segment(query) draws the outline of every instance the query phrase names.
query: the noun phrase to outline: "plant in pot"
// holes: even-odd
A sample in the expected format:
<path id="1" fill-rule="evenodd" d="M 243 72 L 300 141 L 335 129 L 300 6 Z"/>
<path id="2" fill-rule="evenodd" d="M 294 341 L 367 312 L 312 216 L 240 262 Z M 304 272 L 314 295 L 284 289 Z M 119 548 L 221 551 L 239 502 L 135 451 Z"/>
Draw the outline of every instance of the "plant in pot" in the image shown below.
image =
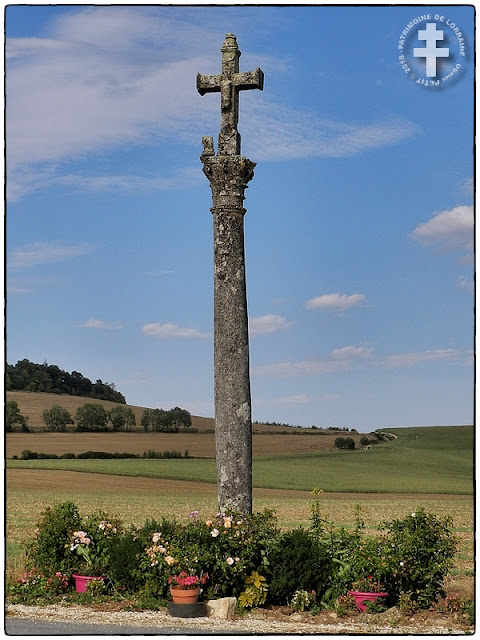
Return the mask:
<path id="1" fill-rule="evenodd" d="M 74 578 L 76 591 L 80 593 L 87 591 L 88 584 L 94 580 L 105 580 L 105 575 L 108 565 L 108 539 L 117 532 L 116 526 L 102 519 L 92 530 L 92 533 L 82 530 L 74 531 L 69 549 L 81 558 L 77 571 L 71 576 Z"/>
<path id="2" fill-rule="evenodd" d="M 352 589 L 347 593 L 354 598 L 358 609 L 362 612 L 366 610 L 369 602 L 377 603 L 390 595 L 385 590 L 384 584 L 372 576 L 368 576 L 357 580 L 352 583 Z"/>
<path id="3" fill-rule="evenodd" d="M 186 571 L 181 571 L 180 573 L 169 577 L 168 582 L 170 586 L 170 591 L 174 603 L 179 604 L 192 604 L 198 601 L 201 591 L 201 587 L 208 581 L 208 574 L 206 573 L 199 576 L 195 575 L 191 575 Z"/>

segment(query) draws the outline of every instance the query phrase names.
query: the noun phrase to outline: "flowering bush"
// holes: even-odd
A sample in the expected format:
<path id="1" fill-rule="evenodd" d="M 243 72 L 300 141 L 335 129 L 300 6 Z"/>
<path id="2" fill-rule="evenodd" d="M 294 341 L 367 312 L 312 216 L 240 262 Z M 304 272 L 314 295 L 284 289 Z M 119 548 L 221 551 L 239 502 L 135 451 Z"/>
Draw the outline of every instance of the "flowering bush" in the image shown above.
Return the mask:
<path id="1" fill-rule="evenodd" d="M 10 593 L 15 596 L 21 601 L 26 601 L 33 597 L 42 597 L 55 596 L 66 591 L 69 581 L 67 575 L 61 572 L 57 572 L 52 576 L 46 576 L 36 568 L 24 573 L 10 589 Z"/>
<path id="2" fill-rule="evenodd" d="M 367 576 L 369 577 L 358 579 L 352 583 L 352 590 L 355 591 L 367 593 L 381 593 L 385 592 L 385 584 L 377 580 L 372 576 Z"/>
<path id="3" fill-rule="evenodd" d="M 314 605 L 316 604 L 316 595 L 315 591 L 309 591 L 300 589 L 295 592 L 290 603 L 295 612 L 302 612 L 310 609 Z"/>
<path id="4" fill-rule="evenodd" d="M 252 570 L 258 570 L 267 563 L 271 545 L 277 534 L 276 520 L 272 512 L 268 511 L 253 515 L 241 515 L 237 513 L 219 513 L 213 518 L 204 520 L 198 517 L 198 512 L 192 510 L 188 524 L 183 525 L 164 519 L 152 529 L 152 523 L 139 535 L 145 543 L 144 553 L 140 558 L 139 567 L 143 575 L 145 593 L 159 597 L 166 597 L 168 588 L 168 578 L 184 570 L 190 575 L 201 575 L 208 572 L 209 582 L 206 591 L 209 597 L 237 596 L 243 591 L 245 578 Z"/>
<path id="5" fill-rule="evenodd" d="M 170 576 L 168 580 L 168 584 L 182 590 L 187 590 L 194 589 L 203 585 L 207 582 L 208 578 L 208 574 L 206 573 L 200 576 L 193 575 L 189 575 L 186 571 L 182 571 L 177 575 Z"/>
<path id="6" fill-rule="evenodd" d="M 117 523 L 110 523 L 103 512 L 98 512 L 86 518 L 84 522 L 84 528 L 88 530 L 81 529 L 73 532 L 69 548 L 70 552 L 74 552 L 82 560 L 77 565 L 76 570 L 83 575 L 96 576 L 102 576 L 107 572 L 109 563 L 108 540 L 118 533 Z"/>
<path id="7" fill-rule="evenodd" d="M 450 517 L 439 518 L 420 509 L 403 519 L 384 523 L 386 534 L 384 538 L 384 556 L 386 564 L 384 571 L 386 589 L 396 602 L 403 593 L 411 593 L 413 609 L 426 609 L 440 596 L 445 597 L 443 581 L 453 563 L 457 542 L 451 530 L 452 522 Z"/>

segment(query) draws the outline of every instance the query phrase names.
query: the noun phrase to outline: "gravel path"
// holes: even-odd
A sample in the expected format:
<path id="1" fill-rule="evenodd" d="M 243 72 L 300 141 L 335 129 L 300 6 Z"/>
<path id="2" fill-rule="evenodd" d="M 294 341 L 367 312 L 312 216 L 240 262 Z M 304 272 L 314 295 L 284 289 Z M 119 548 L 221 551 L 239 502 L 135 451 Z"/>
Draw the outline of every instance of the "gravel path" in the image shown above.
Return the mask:
<path id="1" fill-rule="evenodd" d="M 44 607 L 8 604 L 7 609 L 6 628 L 7 634 L 10 620 L 34 620 L 43 628 L 45 623 L 54 623 L 48 635 L 65 635 L 65 631 L 57 634 L 54 629 L 59 623 L 68 624 L 71 631 L 76 624 L 91 625 L 107 625 L 110 631 L 100 631 L 93 635 L 144 635 L 149 634 L 164 635 L 177 634 L 192 635 L 263 635 L 267 634 L 282 635 L 286 634 L 299 635 L 350 635 L 354 634 L 375 635 L 465 635 L 465 627 L 454 625 L 444 620 L 430 621 L 428 625 L 401 620 L 392 613 L 389 618 L 386 614 L 360 616 L 354 621 L 333 619 L 320 621 L 307 614 L 299 619 L 282 621 L 270 619 L 259 610 L 232 620 L 221 620 L 209 618 L 173 618 L 165 611 L 144 611 L 140 612 L 124 611 L 100 611 L 87 606 L 70 606 L 52 605 Z M 12 634 L 16 634 L 12 625 Z"/>

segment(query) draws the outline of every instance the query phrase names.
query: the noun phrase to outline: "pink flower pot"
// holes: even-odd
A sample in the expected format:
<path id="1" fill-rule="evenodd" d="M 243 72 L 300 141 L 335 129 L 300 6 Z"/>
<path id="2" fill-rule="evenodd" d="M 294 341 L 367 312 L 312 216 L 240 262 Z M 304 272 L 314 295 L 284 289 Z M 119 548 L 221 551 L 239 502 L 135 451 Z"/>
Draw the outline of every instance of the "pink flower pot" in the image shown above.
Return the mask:
<path id="1" fill-rule="evenodd" d="M 174 604 L 192 604 L 197 602 L 200 594 L 200 586 L 192 589 L 180 589 L 175 587 L 171 587 L 170 590 L 173 600 Z"/>
<path id="2" fill-rule="evenodd" d="M 348 594 L 354 598 L 358 609 L 362 612 L 366 611 L 367 606 L 366 601 L 374 602 L 378 599 L 382 599 L 388 597 L 388 593 L 384 592 L 378 593 L 373 592 L 369 592 L 349 591 Z"/>
<path id="3" fill-rule="evenodd" d="M 85 593 L 88 587 L 88 583 L 95 580 L 104 580 L 104 577 L 87 576 L 83 576 L 76 574 L 71 574 L 75 581 L 75 591 L 79 593 Z"/>

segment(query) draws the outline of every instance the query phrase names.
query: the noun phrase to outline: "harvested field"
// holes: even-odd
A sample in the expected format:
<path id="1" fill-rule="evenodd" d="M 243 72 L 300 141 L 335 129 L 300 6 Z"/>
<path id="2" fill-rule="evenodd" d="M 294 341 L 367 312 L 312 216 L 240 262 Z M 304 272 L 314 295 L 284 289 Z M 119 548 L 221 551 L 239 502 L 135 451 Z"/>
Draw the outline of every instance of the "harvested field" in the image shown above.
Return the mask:
<path id="1" fill-rule="evenodd" d="M 166 451 L 176 450 L 183 455 L 187 449 L 190 457 L 215 458 L 215 437 L 213 432 L 185 433 L 138 432 L 126 433 L 74 433 L 70 432 L 58 433 L 46 432 L 44 433 L 7 433 L 6 438 L 6 458 L 21 457 L 22 451 L 28 449 L 32 451 L 61 455 L 70 452 L 76 454 L 91 450 L 118 453 L 126 452 L 141 455 L 147 450 Z M 253 456 L 289 455 L 299 453 L 326 452 L 339 452 L 334 446 L 334 441 L 337 435 L 283 434 L 253 433 Z M 361 435 L 357 435 L 355 439 L 359 441 Z"/>

